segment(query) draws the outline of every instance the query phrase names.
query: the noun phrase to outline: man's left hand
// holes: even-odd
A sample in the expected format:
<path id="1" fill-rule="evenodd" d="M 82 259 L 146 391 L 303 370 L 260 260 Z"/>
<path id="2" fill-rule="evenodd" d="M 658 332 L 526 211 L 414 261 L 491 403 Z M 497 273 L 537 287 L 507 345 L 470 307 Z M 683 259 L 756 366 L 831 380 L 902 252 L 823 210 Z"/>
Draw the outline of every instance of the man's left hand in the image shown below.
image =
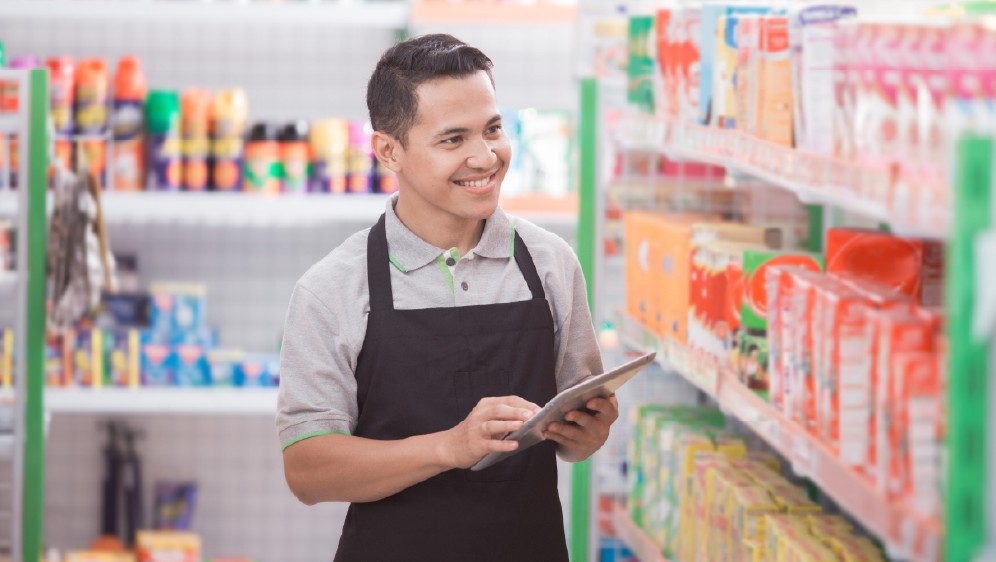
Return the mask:
<path id="1" fill-rule="evenodd" d="M 565 421 L 550 423 L 544 433 L 544 437 L 557 443 L 559 456 L 564 460 L 570 462 L 577 462 L 587 459 L 603 445 L 608 437 L 611 425 L 618 419 L 618 402 L 614 394 L 608 397 L 592 399 L 585 406 L 591 413 L 580 410 L 571 411 L 565 417 Z"/>

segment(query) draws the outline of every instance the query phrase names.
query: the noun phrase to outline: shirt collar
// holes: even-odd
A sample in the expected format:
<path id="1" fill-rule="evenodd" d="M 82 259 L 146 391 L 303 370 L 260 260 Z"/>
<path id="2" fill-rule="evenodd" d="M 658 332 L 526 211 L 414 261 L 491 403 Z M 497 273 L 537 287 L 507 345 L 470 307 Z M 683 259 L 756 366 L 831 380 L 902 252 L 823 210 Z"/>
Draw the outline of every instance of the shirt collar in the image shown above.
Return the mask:
<path id="1" fill-rule="evenodd" d="M 399 195 L 395 193 L 387 202 L 385 212 L 385 227 L 390 259 L 394 265 L 404 272 L 418 269 L 434 261 L 438 256 L 446 251 L 423 240 L 407 228 L 396 215 L 394 208 Z M 509 218 L 499 206 L 486 222 L 479 244 L 469 253 L 488 258 L 508 258 L 512 256 L 514 230 Z"/>

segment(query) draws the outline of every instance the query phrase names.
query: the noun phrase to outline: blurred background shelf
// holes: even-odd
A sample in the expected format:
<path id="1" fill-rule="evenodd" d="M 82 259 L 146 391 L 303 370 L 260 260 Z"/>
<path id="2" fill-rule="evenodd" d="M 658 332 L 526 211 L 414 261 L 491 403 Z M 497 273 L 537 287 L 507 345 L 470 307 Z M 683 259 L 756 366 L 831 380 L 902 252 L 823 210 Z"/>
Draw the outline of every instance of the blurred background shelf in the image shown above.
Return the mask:
<path id="1" fill-rule="evenodd" d="M 566 24 L 573 23 L 577 17 L 577 6 L 548 3 L 526 4 L 500 3 L 455 3 L 444 1 L 422 1 L 413 3 L 411 10 L 411 21 L 413 25 L 466 24 L 492 25 L 499 24 L 518 24 L 535 25 Z"/>
<path id="2" fill-rule="evenodd" d="M 141 388 L 137 389 L 107 388 L 96 389 L 84 388 L 47 388 L 45 392 L 45 408 L 50 413 L 91 414 L 129 414 L 144 415 L 148 414 L 257 415 L 274 415 L 276 411 L 277 388 Z"/>
<path id="3" fill-rule="evenodd" d="M 640 562 L 669 562 L 662 555 L 658 546 L 630 518 L 625 506 L 617 505 L 612 512 L 614 527 L 620 538 L 634 553 Z"/>
<path id="4" fill-rule="evenodd" d="M 0 17 L 23 18 L 42 20 L 72 20 L 76 22 L 140 21 L 177 22 L 257 23 L 271 25 L 319 25 L 329 27 L 361 27 L 383 29 L 401 29 L 408 24 L 408 3 L 400 1 L 356 2 L 303 2 L 276 4 L 257 2 L 250 3 L 148 0 L 0 0 Z"/>
<path id="5" fill-rule="evenodd" d="M 637 349 L 657 351 L 656 361 L 665 368 L 680 375 L 714 400 L 722 411 L 737 418 L 790 462 L 795 473 L 812 481 L 844 510 L 886 543 L 889 549 L 901 559 L 919 562 L 933 562 L 940 559 L 942 529 L 939 521 L 919 514 L 905 503 L 888 498 L 867 478 L 843 464 L 827 446 L 738 380 L 736 373 L 713 366 L 694 365 L 692 350 L 675 341 L 663 341 L 634 318 L 623 316 L 620 336 L 624 345 Z"/>

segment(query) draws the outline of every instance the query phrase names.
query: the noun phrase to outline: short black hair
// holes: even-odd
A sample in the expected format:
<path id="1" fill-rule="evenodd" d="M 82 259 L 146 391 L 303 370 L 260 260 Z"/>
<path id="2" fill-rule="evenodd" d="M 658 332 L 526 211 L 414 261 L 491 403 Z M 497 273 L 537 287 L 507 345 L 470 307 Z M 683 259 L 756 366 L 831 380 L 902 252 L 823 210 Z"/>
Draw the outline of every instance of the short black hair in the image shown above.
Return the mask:
<path id="1" fill-rule="evenodd" d="M 421 84 L 439 78 L 468 76 L 480 71 L 486 72 L 493 86 L 492 61 L 481 51 L 448 34 L 430 34 L 408 39 L 395 45 L 386 51 L 379 60 L 368 83 L 366 99 L 371 123 L 374 130 L 390 135 L 405 145 L 407 141 L 407 133 L 416 122 L 418 107 L 417 89 Z"/>

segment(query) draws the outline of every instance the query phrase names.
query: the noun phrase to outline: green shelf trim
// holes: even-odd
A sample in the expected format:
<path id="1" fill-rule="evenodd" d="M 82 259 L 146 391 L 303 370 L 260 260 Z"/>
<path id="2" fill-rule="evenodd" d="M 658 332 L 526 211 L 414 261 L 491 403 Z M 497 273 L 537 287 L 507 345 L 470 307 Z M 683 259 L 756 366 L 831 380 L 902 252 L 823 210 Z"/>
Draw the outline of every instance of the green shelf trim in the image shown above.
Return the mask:
<path id="1" fill-rule="evenodd" d="M 46 200 L 48 169 L 48 144 L 47 125 L 49 101 L 48 70 L 36 69 L 29 72 L 29 119 L 28 176 L 24 188 L 28 189 L 27 228 L 27 297 L 26 338 L 24 415 L 25 431 L 23 466 L 23 490 L 21 555 L 23 562 L 37 562 L 42 551 L 44 491 L 44 456 L 45 448 L 43 423 L 44 413 L 43 395 L 44 373 L 46 224 Z"/>

